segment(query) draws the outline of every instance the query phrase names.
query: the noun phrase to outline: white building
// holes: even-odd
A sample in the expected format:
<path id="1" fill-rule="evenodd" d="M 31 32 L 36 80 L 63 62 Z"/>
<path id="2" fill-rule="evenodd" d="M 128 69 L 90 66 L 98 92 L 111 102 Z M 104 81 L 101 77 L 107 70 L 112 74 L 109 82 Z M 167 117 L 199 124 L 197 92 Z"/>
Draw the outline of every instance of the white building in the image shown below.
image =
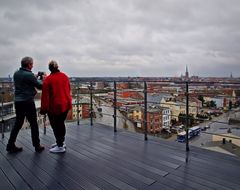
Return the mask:
<path id="1" fill-rule="evenodd" d="M 171 125 L 171 112 L 170 108 L 165 107 L 161 107 L 162 113 L 162 127 L 165 128 L 169 128 Z"/>

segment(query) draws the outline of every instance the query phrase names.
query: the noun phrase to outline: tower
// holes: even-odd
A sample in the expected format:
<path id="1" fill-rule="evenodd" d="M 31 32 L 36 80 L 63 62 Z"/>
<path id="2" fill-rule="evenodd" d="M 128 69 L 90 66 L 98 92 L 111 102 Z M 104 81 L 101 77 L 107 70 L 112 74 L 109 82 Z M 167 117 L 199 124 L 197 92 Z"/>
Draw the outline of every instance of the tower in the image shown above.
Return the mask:
<path id="1" fill-rule="evenodd" d="M 185 79 L 189 79 L 189 74 L 187 64 L 186 66 Z"/>

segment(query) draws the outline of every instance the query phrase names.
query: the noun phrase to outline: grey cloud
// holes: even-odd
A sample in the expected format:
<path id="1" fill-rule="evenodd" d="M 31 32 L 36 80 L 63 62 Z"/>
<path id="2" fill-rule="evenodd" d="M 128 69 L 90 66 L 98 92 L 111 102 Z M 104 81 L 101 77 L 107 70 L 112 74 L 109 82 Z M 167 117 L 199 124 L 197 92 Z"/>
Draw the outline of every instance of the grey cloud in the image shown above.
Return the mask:
<path id="1" fill-rule="evenodd" d="M 19 66 L 20 59 L 27 54 L 34 57 L 36 61 L 35 70 L 47 70 L 47 62 L 51 59 L 59 60 L 62 70 L 73 76 L 129 76 L 133 75 L 152 76 L 178 76 L 185 71 L 185 66 L 188 65 L 191 74 L 205 76 L 211 75 L 228 76 L 232 69 L 234 76 L 240 76 L 239 51 L 240 31 L 238 22 L 240 15 L 240 2 L 236 0 L 220 0 L 204 1 L 198 0 L 194 1 L 188 0 L 161 0 L 155 1 L 133 0 L 126 1 L 116 0 L 107 0 L 103 2 L 98 0 L 66 0 L 51 1 L 25 0 L 17 1 L 11 0 L 5 1 L 1 0 L 0 15 L 1 32 L 0 37 L 0 63 L 1 67 L 0 76 L 13 72 Z M 15 63 L 10 67 L 5 66 L 9 63 Z"/>

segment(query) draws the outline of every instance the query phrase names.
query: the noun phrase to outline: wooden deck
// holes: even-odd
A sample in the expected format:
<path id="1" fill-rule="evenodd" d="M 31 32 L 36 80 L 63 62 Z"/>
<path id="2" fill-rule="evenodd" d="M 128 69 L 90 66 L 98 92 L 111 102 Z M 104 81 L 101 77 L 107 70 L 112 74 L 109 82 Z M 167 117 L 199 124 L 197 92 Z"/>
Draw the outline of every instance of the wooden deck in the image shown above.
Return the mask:
<path id="1" fill-rule="evenodd" d="M 191 189 L 199 189 L 203 190 L 210 189 L 231 189 L 240 190 L 240 159 L 235 157 L 194 147 L 190 147 L 190 152 L 186 153 L 184 144 L 174 142 L 170 142 L 151 137 L 147 142 L 143 140 L 143 135 L 124 131 L 118 131 L 115 135 L 112 128 L 98 124 L 94 126 L 84 125 L 77 126 L 72 124 L 67 124 L 67 133 L 66 137 L 67 151 L 63 154 L 51 154 L 48 149 L 54 141 L 52 130 L 48 128 L 46 136 L 40 129 L 41 143 L 45 146 L 46 150 L 41 153 L 35 153 L 31 143 L 30 130 L 23 130 L 19 133 L 17 144 L 23 146 L 24 150 L 17 154 L 8 154 L 5 149 L 9 134 L 5 133 L 5 138 L 0 140 L 0 190 L 15 189 L 86 189 L 92 190 L 97 189 L 106 189 L 110 190 L 119 189 L 143 189 L 150 190 L 161 189 L 165 190 L 178 189 L 184 190 Z"/>

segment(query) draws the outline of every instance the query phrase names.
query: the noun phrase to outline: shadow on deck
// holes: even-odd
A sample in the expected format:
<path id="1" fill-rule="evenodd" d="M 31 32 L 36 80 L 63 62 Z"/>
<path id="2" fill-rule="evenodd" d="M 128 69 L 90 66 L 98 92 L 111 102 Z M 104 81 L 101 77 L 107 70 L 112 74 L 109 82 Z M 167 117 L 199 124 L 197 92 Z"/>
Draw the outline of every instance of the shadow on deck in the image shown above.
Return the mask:
<path id="1" fill-rule="evenodd" d="M 111 190 L 118 189 L 165 189 L 163 190 L 174 189 L 240 189 L 240 159 L 236 157 L 206 150 L 194 147 L 190 147 L 190 152 L 186 153 L 184 144 L 166 141 L 152 137 L 147 141 L 143 141 L 143 135 L 124 131 L 118 131 L 115 135 L 112 128 L 98 124 L 94 126 L 84 125 L 77 126 L 72 124 L 67 124 L 67 133 L 66 137 L 67 151 L 63 154 L 51 154 L 48 150 L 54 141 L 52 130 L 48 128 L 46 136 L 40 129 L 41 144 L 45 145 L 46 150 L 41 153 L 35 153 L 31 143 L 30 130 L 23 130 L 19 133 L 17 144 L 23 146 L 24 150 L 17 154 L 8 154 L 5 149 L 9 134 L 8 132 L 5 138 L 0 140 L 0 185 L 1 189 L 88 189 L 92 190 L 97 189 L 107 189 Z"/>

